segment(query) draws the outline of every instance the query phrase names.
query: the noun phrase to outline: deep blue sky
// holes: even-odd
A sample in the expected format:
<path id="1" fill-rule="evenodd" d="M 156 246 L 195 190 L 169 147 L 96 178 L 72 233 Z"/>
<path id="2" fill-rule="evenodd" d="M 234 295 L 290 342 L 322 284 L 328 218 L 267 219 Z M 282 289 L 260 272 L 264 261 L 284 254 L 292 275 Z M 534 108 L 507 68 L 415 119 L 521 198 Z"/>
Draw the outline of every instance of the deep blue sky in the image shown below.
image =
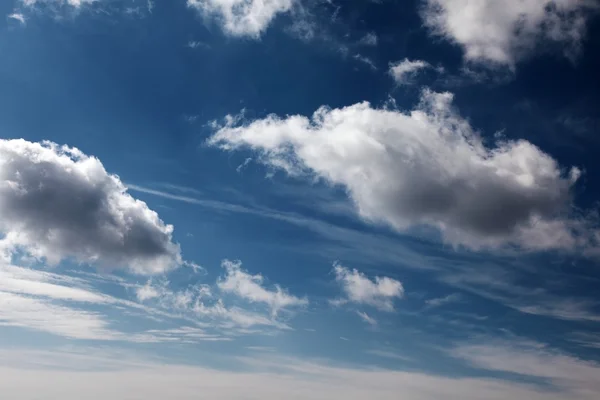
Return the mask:
<path id="1" fill-rule="evenodd" d="M 592 228 L 600 184 L 599 144 L 600 70 L 600 21 L 593 7 L 582 12 L 587 22 L 578 56 L 569 60 L 563 49 L 574 44 L 554 42 L 540 35 L 512 66 L 465 58 L 465 47 L 425 27 L 422 17 L 426 1 L 299 1 L 288 11 L 277 14 L 258 37 L 228 33 L 218 15 L 198 11 L 180 1 L 155 1 L 150 9 L 144 1 L 103 0 L 78 6 L 59 1 L 39 1 L 30 6 L 18 0 L 0 0 L 0 22 L 0 130 L 2 139 L 47 140 L 77 148 L 99 159 L 109 173 L 118 175 L 133 197 L 144 201 L 165 223 L 174 225 L 173 242 L 180 243 L 183 259 L 203 267 L 198 274 L 185 266 L 151 278 L 109 268 L 94 276 L 95 268 L 67 257 L 58 266 L 49 266 L 43 257 L 32 264 L 15 260 L 11 263 L 65 277 L 80 277 L 89 290 L 154 308 L 170 315 L 151 320 L 144 310 L 128 312 L 106 304 L 74 303 L 49 296 L 48 304 L 97 313 L 113 329 L 132 340 L 79 337 L 39 327 L 11 313 L 12 302 L 0 302 L 0 335 L 3 352 L 103 348 L 160 358 L 162 362 L 231 371 L 242 369 L 235 358 L 259 352 L 266 359 L 315 360 L 342 368 L 421 373 L 436 377 L 500 378 L 498 382 L 530 382 L 523 393 L 541 394 L 549 385 L 568 398 L 591 399 L 600 389 L 589 382 L 600 375 L 600 310 L 598 257 L 579 248 L 530 251 L 517 245 L 479 250 L 449 244 L 434 226 L 412 226 L 405 231 L 385 222 L 362 218 L 351 189 L 338 182 L 329 182 L 313 168 L 310 176 L 293 177 L 267 163 L 257 148 L 228 152 L 206 143 L 225 116 L 243 112 L 244 124 L 269 116 L 310 115 L 321 105 L 336 109 L 367 100 L 376 109 L 392 106 L 398 114 L 416 109 L 423 88 L 454 94 L 453 106 L 491 149 L 499 131 L 507 141 L 526 140 L 554 159 L 564 172 L 577 165 L 584 174 L 570 189 L 569 211 L 588 219 Z M 308 302 L 273 315 L 262 303 L 223 293 L 225 305 L 256 312 L 281 325 L 241 327 L 210 319 L 194 311 L 178 309 L 159 295 L 144 303 L 138 292 L 144 285 L 164 284 L 165 292 L 178 293 L 202 284 L 214 287 L 223 277 L 222 261 L 241 260 L 243 271 L 266 278 L 260 284 L 272 291 L 278 284 L 286 293 Z M 333 267 L 338 264 L 371 280 L 386 277 L 402 283 L 403 295 L 390 296 L 393 312 L 364 300 L 335 304 L 346 295 Z M 185 326 L 232 340 L 224 341 L 183 340 L 145 343 L 134 334 Z M 388 69 L 403 60 L 422 60 L 430 64 L 406 84 L 395 80 Z M 562 386 L 570 365 L 582 368 L 591 376 Z M 506 366 L 502 348 L 530 357 Z M 558 372 L 537 371 L 545 363 L 554 363 Z M 299 37 L 298 26 L 309 27 L 312 37 Z M 5 235 L 13 229 L 3 221 L 0 227 Z M 41 301 L 39 294 L 26 292 L 21 295 Z M 364 43 L 367 34 L 377 37 L 376 43 Z M 368 324 L 358 311 L 377 321 Z M 17 293 L 0 285 L 0 292 Z M 523 373 L 527 361 L 535 366 Z"/>

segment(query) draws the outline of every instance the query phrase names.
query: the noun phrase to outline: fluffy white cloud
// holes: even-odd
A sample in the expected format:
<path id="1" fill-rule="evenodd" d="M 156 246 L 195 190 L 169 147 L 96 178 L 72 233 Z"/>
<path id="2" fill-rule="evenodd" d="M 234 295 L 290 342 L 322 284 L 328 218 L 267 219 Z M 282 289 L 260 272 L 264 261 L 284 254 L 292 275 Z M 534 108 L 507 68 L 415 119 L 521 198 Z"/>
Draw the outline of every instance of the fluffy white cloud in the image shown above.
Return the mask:
<path id="1" fill-rule="evenodd" d="M 297 115 L 280 118 L 274 115 L 246 124 L 240 123 L 241 117 L 227 116 L 224 126 L 218 126 L 208 143 L 226 150 L 249 148 L 258 152 L 258 161 L 296 177 L 320 178 L 331 184 L 344 187 L 362 218 L 374 222 L 385 222 L 399 231 L 405 231 L 415 226 L 426 225 L 438 228 L 447 242 L 472 248 L 496 248 L 510 245 L 529 250 L 555 249 L 591 251 L 597 247 L 597 232 L 588 220 L 573 215 L 571 189 L 580 175 L 579 168 L 564 169 L 549 155 L 525 140 L 496 142 L 493 146 L 486 144 L 468 122 L 460 116 L 452 106 L 452 94 L 424 90 L 420 103 L 413 111 L 407 112 L 387 108 L 378 109 L 365 102 L 338 109 L 322 107 L 309 118 Z"/>
<path id="2" fill-rule="evenodd" d="M 426 68 L 430 67 L 430 64 L 424 61 L 420 60 L 410 60 L 406 58 L 402 61 L 399 61 L 395 63 L 391 63 L 389 69 L 389 73 L 394 79 L 398 85 L 404 85 L 411 84 L 413 79 L 418 72 Z"/>
<path id="3" fill-rule="evenodd" d="M 232 293 L 251 302 L 263 303 L 267 305 L 271 308 L 273 315 L 277 315 L 278 311 L 287 307 L 308 305 L 307 299 L 299 298 L 289 294 L 278 285 L 274 285 L 274 290 L 269 290 L 263 287 L 264 278 L 260 274 L 252 275 L 241 269 L 241 262 L 235 261 L 223 260 L 222 265 L 226 272 L 225 276 L 217 282 L 218 288 L 227 293 Z"/>
<path id="4" fill-rule="evenodd" d="M 198 10 L 205 15 L 216 16 L 219 20 L 225 33 L 234 36 L 247 36 L 257 38 L 264 32 L 275 17 L 279 14 L 289 12 L 293 6 L 296 0 L 187 0 L 188 6 Z"/>
<path id="5" fill-rule="evenodd" d="M 425 0 L 423 15 L 424 22 L 434 34 L 442 36 L 463 47 L 466 59 L 470 61 L 485 62 L 513 67 L 516 61 L 533 51 L 544 41 L 561 44 L 566 54 L 571 57 L 577 54 L 585 34 L 587 17 L 591 10 L 597 10 L 599 4 L 593 0 L 506 0 L 502 1 L 492 0 Z"/>
<path id="6" fill-rule="evenodd" d="M 34 143 L 22 140 L 0 140 L 0 230 L 5 236 L 0 242 L 0 247 L 9 255 L 17 251 L 23 251 L 36 258 L 55 264 L 68 257 L 82 263 L 98 264 L 110 268 L 124 267 L 135 273 L 142 274 L 164 273 L 182 263 L 179 246 L 172 241 L 173 226 L 164 224 L 155 211 L 149 209 L 145 203 L 130 196 L 118 176 L 107 173 L 102 164 L 97 158 L 86 155 L 77 149 L 57 145 L 50 142 Z"/>
<path id="7" fill-rule="evenodd" d="M 336 263 L 333 269 L 336 281 L 340 284 L 346 296 L 345 298 L 334 301 L 334 304 L 341 304 L 349 302 L 369 305 L 377 308 L 383 311 L 393 311 L 394 307 L 393 303 L 394 299 L 403 297 L 404 291 L 403 285 L 397 280 L 387 277 L 375 277 L 374 281 L 355 269 L 350 270 Z M 367 315 L 363 313 L 362 318 L 368 322 L 373 320 Z"/>

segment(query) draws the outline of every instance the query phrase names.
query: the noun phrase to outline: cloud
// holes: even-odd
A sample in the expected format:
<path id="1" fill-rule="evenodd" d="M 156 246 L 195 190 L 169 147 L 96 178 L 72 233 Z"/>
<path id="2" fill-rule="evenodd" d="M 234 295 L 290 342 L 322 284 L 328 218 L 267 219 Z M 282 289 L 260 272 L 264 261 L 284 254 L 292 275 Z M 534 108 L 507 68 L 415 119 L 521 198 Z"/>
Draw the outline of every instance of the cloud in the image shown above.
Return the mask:
<path id="1" fill-rule="evenodd" d="M 452 350 L 451 354 L 455 357 L 464 359 L 473 366 L 487 370 L 505 372 L 538 378 L 548 379 L 568 390 L 571 394 L 568 398 L 583 398 L 595 394 L 600 394 L 600 383 L 597 378 L 600 373 L 600 366 L 597 362 L 585 361 L 549 348 L 545 344 L 528 341 L 517 341 L 507 342 L 495 340 L 486 340 L 484 344 L 463 344 Z"/>
<path id="2" fill-rule="evenodd" d="M 377 67 L 373 61 L 369 58 L 360 54 L 356 54 L 352 57 L 356 60 L 366 65 L 372 69 L 373 70 L 377 70 Z"/>
<path id="3" fill-rule="evenodd" d="M 368 315 L 367 313 L 360 311 L 356 311 L 357 314 L 363 321 L 372 326 L 377 326 L 377 320 L 376 320 Z"/>
<path id="4" fill-rule="evenodd" d="M 260 274 L 252 275 L 241 269 L 241 262 L 224 260 L 221 265 L 225 270 L 225 275 L 219 278 L 214 285 L 204 284 L 198 284 L 184 289 L 176 290 L 171 289 L 170 284 L 167 280 L 149 280 L 146 284 L 135 287 L 136 298 L 140 301 L 188 318 L 203 324 L 209 320 L 211 327 L 229 334 L 236 334 L 253 327 L 267 327 L 277 329 L 289 329 L 288 325 L 278 319 L 280 311 L 288 311 L 293 307 L 300 307 L 308 304 L 308 300 L 291 295 L 285 290 L 275 283 L 273 291 L 264 287 L 264 277 Z M 254 310 L 247 308 L 251 304 L 264 306 Z M 223 295 L 234 295 L 233 299 Z M 236 304 L 231 307 L 230 303 Z"/>
<path id="5" fill-rule="evenodd" d="M 119 399 L 126 393 L 142 394 L 146 400 L 157 400 L 166 398 L 195 399 L 199 393 L 210 394 L 211 400 L 243 398 L 273 400 L 282 398 L 323 400 L 335 398 L 354 399 L 375 398 L 384 400 L 398 399 L 398 393 L 409 400 L 436 400 L 442 398 L 452 400 L 502 400 L 506 399 L 551 400 L 596 400 L 600 391 L 597 381 L 599 366 L 576 358 L 566 359 L 557 354 L 546 355 L 534 351 L 527 357 L 517 354 L 514 361 L 497 353 L 485 362 L 504 370 L 533 368 L 529 373 L 540 373 L 544 383 L 535 383 L 503 377 L 490 378 L 481 375 L 448 377 L 422 372 L 400 371 L 377 368 L 365 368 L 357 369 L 332 365 L 324 361 L 317 362 L 298 359 L 255 355 L 251 358 L 234 358 L 228 361 L 235 363 L 236 371 L 181 364 L 171 361 L 146 359 L 126 351 L 107 355 L 106 350 L 83 347 L 63 350 L 41 351 L 26 349 L 0 351 L 0 391 L 8 397 L 29 400 L 37 399 L 41 391 L 49 398 L 68 400 L 79 399 L 84 392 L 90 400 Z"/>
<path id="6" fill-rule="evenodd" d="M 469 267 L 463 270 L 450 270 L 440 278 L 443 282 L 452 286 L 468 291 L 516 310 L 525 314 L 541 316 L 566 321 L 581 321 L 596 322 L 600 321 L 600 314 L 597 310 L 598 303 L 595 299 L 572 295 L 567 296 L 563 293 L 551 291 L 543 287 L 556 289 L 556 284 L 548 280 L 550 270 L 545 271 L 541 274 L 532 274 L 522 267 L 516 269 L 508 263 L 480 265 L 476 268 Z M 528 279 L 535 279 L 535 286 L 524 284 Z"/>
<path id="7" fill-rule="evenodd" d="M 69 338 L 81 339 L 109 340 L 115 337 L 114 331 L 108 328 L 108 324 L 101 315 L 96 313 L 59 305 L 32 297 L 4 292 L 0 292 L 0 326 L 7 326 L 18 327 L 42 331 Z"/>
<path id="8" fill-rule="evenodd" d="M 288 307 L 303 306 L 308 304 L 307 298 L 302 299 L 289 294 L 278 285 L 275 285 L 272 291 L 266 289 L 262 286 L 264 279 L 261 274 L 252 275 L 241 269 L 241 262 L 237 261 L 223 260 L 222 265 L 227 274 L 216 283 L 219 289 L 227 293 L 232 293 L 250 302 L 264 303 L 271 308 L 273 315 L 277 315 L 278 311 Z"/>
<path id="9" fill-rule="evenodd" d="M 358 41 L 358 44 L 366 46 L 377 46 L 378 42 L 378 38 L 376 34 L 373 32 L 369 32 Z"/>
<path id="10" fill-rule="evenodd" d="M 9 19 L 12 19 L 17 21 L 24 25 L 25 23 L 26 25 L 26 20 L 25 16 L 21 13 L 19 13 L 15 12 L 15 13 L 10 14 L 6 17 Z"/>
<path id="11" fill-rule="evenodd" d="M 137 332 L 123 332 L 114 327 L 116 320 L 107 318 L 105 312 L 119 310 L 127 314 L 129 319 L 136 311 L 149 318 L 155 315 L 168 318 L 175 317 L 170 313 L 162 312 L 131 301 L 101 293 L 92 287 L 92 282 L 101 280 L 94 274 L 90 274 L 93 279 L 87 280 L 76 277 L 0 263 L 0 326 L 8 326 L 40 331 L 71 339 L 79 339 L 152 343 L 171 341 L 221 340 L 222 336 L 205 334 L 201 337 L 198 331 L 191 332 L 189 327 L 181 327 L 175 330 L 160 331 L 156 330 Z M 104 285 L 110 282 L 122 286 L 126 283 L 118 280 L 104 280 Z M 94 311 L 90 311 L 89 307 L 94 307 Z"/>
<path id="12" fill-rule="evenodd" d="M 280 118 L 274 115 L 248 123 L 241 123 L 241 117 L 228 116 L 225 122 L 207 142 L 228 151 L 248 148 L 258 152 L 257 160 L 276 170 L 283 170 L 289 175 L 310 180 L 316 177 L 346 190 L 360 216 L 369 222 L 384 222 L 403 233 L 417 226 L 431 226 L 438 229 L 446 242 L 474 249 L 513 247 L 528 250 L 542 250 L 553 249 L 593 253 L 597 250 L 598 232 L 593 219 L 576 213 L 572 205 L 571 190 L 581 174 L 578 168 L 563 169 L 557 161 L 528 141 L 499 140 L 492 146 L 484 142 L 469 122 L 461 117 L 452 105 L 453 95 L 424 90 L 418 107 L 409 112 L 386 108 L 378 109 L 365 102 L 337 109 L 321 107 L 309 118 L 297 115 Z"/>
<path id="13" fill-rule="evenodd" d="M 340 284 L 346 296 L 345 298 L 339 300 L 335 300 L 333 304 L 343 304 L 349 302 L 359 304 L 369 305 L 383 311 L 394 311 L 393 301 L 397 298 L 402 298 L 404 294 L 404 289 L 400 281 L 387 277 L 375 277 L 374 282 L 355 269 L 351 270 L 344 267 L 336 263 L 333 269 L 336 281 Z"/>
<path id="14" fill-rule="evenodd" d="M 413 80 L 417 73 L 423 69 L 431 67 L 429 63 L 421 60 L 410 60 L 406 58 L 402 61 L 399 61 L 395 63 L 391 63 L 389 69 L 389 74 L 394 78 L 395 82 L 399 85 L 408 85 L 413 83 Z"/>
<path id="15" fill-rule="evenodd" d="M 24 6 L 32 7 L 39 4 L 47 4 L 66 5 L 78 8 L 85 4 L 90 4 L 95 2 L 99 0 L 20 0 Z"/>
<path id="16" fill-rule="evenodd" d="M 197 10 L 205 15 L 214 16 L 218 19 L 224 32 L 232 36 L 246 36 L 254 38 L 259 38 L 265 31 L 278 14 L 289 12 L 293 6 L 296 0 L 187 0 L 188 6 Z"/>
<path id="17" fill-rule="evenodd" d="M 465 60 L 513 67 L 517 61 L 527 56 L 545 44 L 560 45 L 567 56 L 572 58 L 579 52 L 585 35 L 587 18 L 592 11 L 598 9 L 598 2 L 583 0 L 509 0 L 500 2 L 493 0 L 425 0 L 422 15 L 425 24 L 433 34 L 444 37 L 463 47 Z"/>
<path id="18" fill-rule="evenodd" d="M 109 268 L 127 268 L 133 273 L 145 275 L 162 273 L 182 264 L 179 245 L 172 242 L 173 226 L 164 224 L 156 212 L 150 210 L 144 202 L 135 199 L 128 193 L 118 176 L 107 173 L 102 164 L 97 158 L 86 155 L 77 149 L 48 142 L 34 143 L 21 140 L 0 140 L 0 230 L 5 236 L 0 242 L 0 247 L 10 256 L 22 251 L 38 259 L 44 259 L 51 264 L 56 264 L 65 259 L 72 259 L 78 262 L 100 265 Z"/>
<path id="19" fill-rule="evenodd" d="M 427 299 L 425 302 L 428 308 L 433 308 L 442 306 L 446 304 L 456 302 L 461 300 L 461 296 L 456 293 L 454 293 L 443 297 Z"/>

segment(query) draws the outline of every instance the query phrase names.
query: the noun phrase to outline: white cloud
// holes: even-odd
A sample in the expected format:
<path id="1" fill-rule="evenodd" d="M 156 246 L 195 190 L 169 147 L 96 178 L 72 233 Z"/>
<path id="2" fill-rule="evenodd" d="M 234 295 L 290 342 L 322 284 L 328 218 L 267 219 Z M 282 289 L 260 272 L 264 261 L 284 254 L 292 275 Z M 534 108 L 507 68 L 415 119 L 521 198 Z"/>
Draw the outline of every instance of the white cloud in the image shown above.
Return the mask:
<path id="1" fill-rule="evenodd" d="M 365 102 L 338 109 L 321 107 L 309 118 L 297 115 L 280 118 L 274 115 L 246 124 L 241 123 L 241 117 L 228 116 L 223 126 L 218 127 L 208 143 L 226 150 L 249 148 L 259 153 L 258 161 L 296 177 L 319 178 L 331 184 L 345 188 L 361 217 L 370 222 L 384 222 L 402 232 L 417 226 L 428 225 L 440 230 L 446 242 L 474 249 L 514 246 L 527 250 L 553 249 L 592 252 L 597 248 L 597 233 L 592 220 L 573 214 L 571 189 L 582 172 L 577 168 L 564 169 L 549 155 L 527 141 L 498 141 L 492 146 L 485 143 L 467 120 L 463 119 L 452 106 L 453 94 L 424 90 L 420 103 L 413 111 L 407 112 L 387 108 L 378 109 Z"/>
<path id="2" fill-rule="evenodd" d="M 136 297 L 146 304 L 150 304 L 202 323 L 208 320 L 212 327 L 228 334 L 235 334 L 253 327 L 266 327 L 278 329 L 289 329 L 289 326 L 278 319 L 278 312 L 283 311 L 288 311 L 293 307 L 300 307 L 308 304 L 308 300 L 291 295 L 285 290 L 275 283 L 273 291 L 264 287 L 262 274 L 252 275 L 241 269 L 241 262 L 224 260 L 221 265 L 226 271 L 225 276 L 219 278 L 214 286 L 206 284 L 200 284 L 181 290 L 172 290 L 168 281 L 164 279 L 156 281 L 150 280 L 144 285 L 135 287 Z M 243 304 L 229 305 L 231 298 L 220 298 L 224 294 L 234 295 L 237 300 L 242 300 Z M 248 310 L 248 305 L 254 303 L 265 306 L 256 310 Z"/>
<path id="3" fill-rule="evenodd" d="M 587 18 L 592 10 L 597 10 L 598 2 L 586 0 L 507 0 L 503 1 L 489 0 L 425 0 L 423 15 L 424 22 L 434 34 L 445 37 L 463 48 L 465 57 L 468 61 L 485 62 L 512 67 L 519 60 L 539 48 L 544 41 L 561 45 L 565 53 L 570 57 L 576 55 L 580 48 L 585 35 Z"/>
<path id="4" fill-rule="evenodd" d="M 402 61 L 399 61 L 395 63 L 391 63 L 389 69 L 389 74 L 394 78 L 395 82 L 399 85 L 407 85 L 413 83 L 413 80 L 420 70 L 431 67 L 429 63 L 421 60 L 410 60 L 406 58 Z"/>
<path id="5" fill-rule="evenodd" d="M 217 286 L 224 292 L 231 293 L 251 302 L 263 303 L 267 305 L 271 308 L 273 315 L 277 315 L 278 311 L 290 307 L 304 306 L 308 304 L 307 299 L 299 298 L 289 294 L 278 285 L 275 285 L 272 291 L 268 290 L 263 287 L 263 278 L 261 274 L 252 275 L 241 269 L 241 262 L 237 261 L 223 260 L 222 265 L 226 272 L 226 276 L 217 282 Z"/>
<path id="6" fill-rule="evenodd" d="M 25 16 L 21 13 L 19 13 L 15 12 L 15 13 L 10 14 L 6 17 L 9 19 L 12 19 L 17 21 L 24 25 L 25 23 L 26 25 L 26 20 Z"/>
<path id="7" fill-rule="evenodd" d="M 259 38 L 278 14 L 289 12 L 293 6 L 296 0 L 187 0 L 188 6 L 197 10 L 205 15 L 214 16 L 218 19 L 224 32 L 233 36 L 247 36 L 255 38 Z"/>
<path id="8" fill-rule="evenodd" d="M 6 252 L 8 257 L 18 251 L 23 251 L 38 259 L 44 259 L 52 265 L 69 258 L 82 263 L 97 264 L 107 268 L 126 268 L 137 274 L 151 274 L 162 273 L 182 264 L 179 245 L 172 242 L 173 226 L 164 224 L 155 211 L 149 209 L 145 203 L 130 196 L 118 176 L 107 173 L 102 164 L 97 158 L 86 155 L 77 149 L 48 142 L 34 143 L 21 140 L 0 140 L 0 230 L 5 236 L 0 242 L 0 247 Z"/>
<path id="9" fill-rule="evenodd" d="M 337 264 L 334 267 L 335 279 L 341 286 L 347 298 L 334 301 L 334 303 L 341 304 L 348 302 L 370 305 L 384 311 L 393 311 L 394 307 L 393 303 L 394 299 L 403 297 L 404 289 L 400 281 L 387 277 L 375 277 L 374 282 L 363 274 L 355 269 L 351 270 Z"/>

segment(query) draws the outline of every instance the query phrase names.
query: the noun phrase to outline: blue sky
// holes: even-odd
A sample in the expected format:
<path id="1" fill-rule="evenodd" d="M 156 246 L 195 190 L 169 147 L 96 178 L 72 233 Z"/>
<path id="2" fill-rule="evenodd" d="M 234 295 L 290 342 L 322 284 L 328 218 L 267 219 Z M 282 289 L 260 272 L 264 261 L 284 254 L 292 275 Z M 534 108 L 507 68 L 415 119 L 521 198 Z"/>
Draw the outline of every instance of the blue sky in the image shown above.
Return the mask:
<path id="1" fill-rule="evenodd" d="M 201 393 L 211 398 L 394 399 L 401 393 L 406 400 L 461 399 L 597 399 L 600 393 L 600 301 L 598 297 L 600 236 L 597 206 L 600 166 L 597 161 L 600 93 L 600 6 L 596 0 L 479 0 L 344 1 L 328 0 L 0 0 L 0 177 L 0 373 L 0 391 L 12 399 L 57 398 L 68 399 L 193 399 Z"/>

